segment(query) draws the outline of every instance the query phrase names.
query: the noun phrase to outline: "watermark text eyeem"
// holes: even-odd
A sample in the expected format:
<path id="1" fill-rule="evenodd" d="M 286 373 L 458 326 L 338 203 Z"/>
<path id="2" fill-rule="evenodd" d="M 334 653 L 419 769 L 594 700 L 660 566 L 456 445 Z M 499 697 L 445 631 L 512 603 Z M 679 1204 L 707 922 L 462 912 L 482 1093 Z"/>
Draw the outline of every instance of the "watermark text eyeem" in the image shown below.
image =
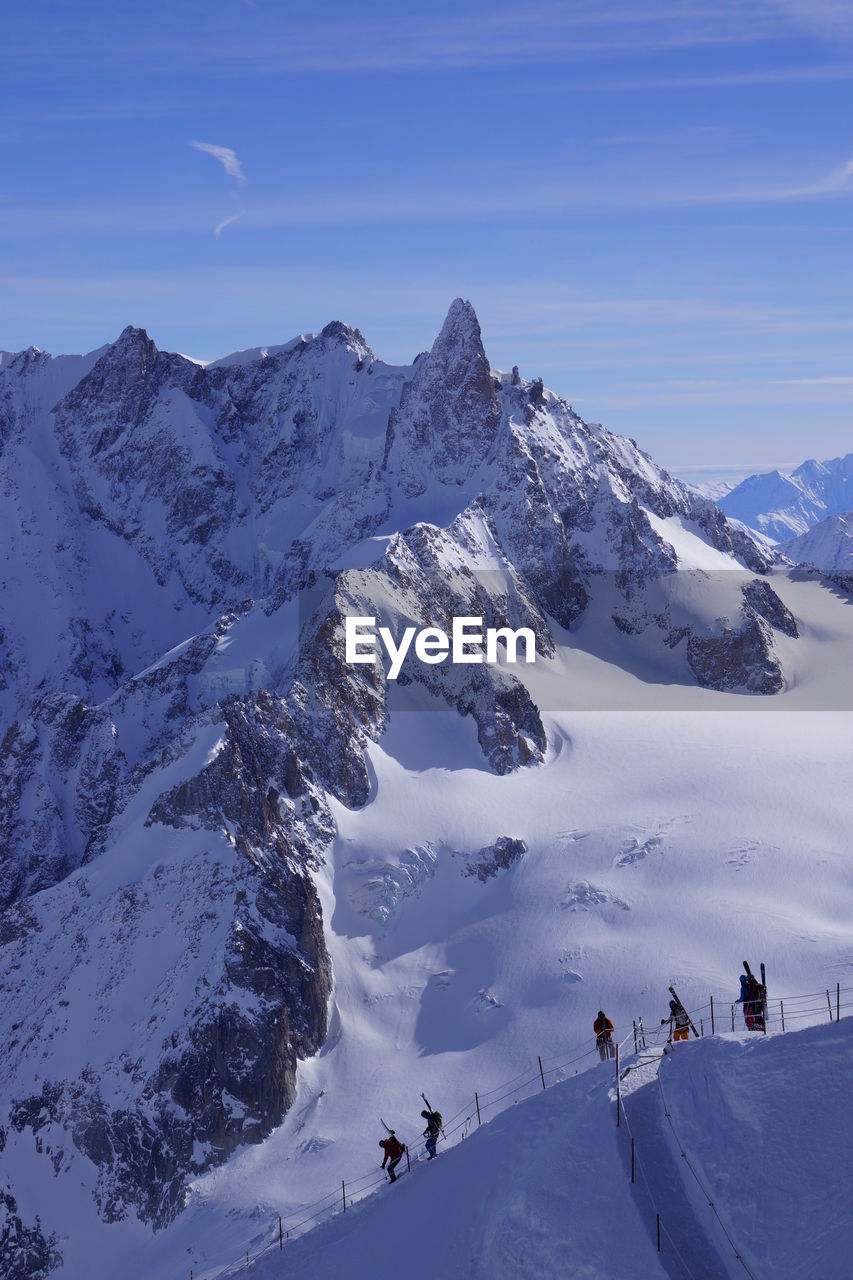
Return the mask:
<path id="1" fill-rule="evenodd" d="M 390 627 L 376 625 L 376 618 L 372 616 L 346 616 L 345 621 L 345 659 L 348 664 L 374 664 L 378 659 L 377 649 L 380 642 L 391 661 L 386 675 L 389 680 L 397 680 L 407 655 L 412 647 L 416 658 L 426 665 L 436 665 L 448 660 L 454 664 L 498 664 L 498 644 L 505 646 L 505 661 L 511 665 L 521 660 L 529 664 L 536 661 L 536 638 L 533 630 L 524 626 L 515 630 L 509 627 L 486 628 L 482 617 L 471 616 L 453 617 L 451 634 L 438 627 L 405 627 L 398 644 Z M 519 647 L 523 649 L 523 659 L 519 659 Z"/>

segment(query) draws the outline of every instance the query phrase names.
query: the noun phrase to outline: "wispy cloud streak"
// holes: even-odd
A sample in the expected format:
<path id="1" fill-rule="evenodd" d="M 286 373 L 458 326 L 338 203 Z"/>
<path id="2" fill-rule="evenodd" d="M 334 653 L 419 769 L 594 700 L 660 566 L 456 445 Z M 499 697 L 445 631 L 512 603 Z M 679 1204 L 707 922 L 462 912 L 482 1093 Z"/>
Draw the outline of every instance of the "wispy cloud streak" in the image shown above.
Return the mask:
<path id="1" fill-rule="evenodd" d="M 246 181 L 241 162 L 233 149 L 215 144 L 196 141 L 189 141 L 188 146 L 200 152 L 210 155 L 222 165 L 228 175 L 232 177 L 240 184 Z"/>
<path id="2" fill-rule="evenodd" d="M 219 239 L 222 232 L 225 228 L 234 223 L 237 219 L 241 217 L 241 213 L 237 212 L 222 219 L 217 225 L 214 230 L 214 238 Z"/>

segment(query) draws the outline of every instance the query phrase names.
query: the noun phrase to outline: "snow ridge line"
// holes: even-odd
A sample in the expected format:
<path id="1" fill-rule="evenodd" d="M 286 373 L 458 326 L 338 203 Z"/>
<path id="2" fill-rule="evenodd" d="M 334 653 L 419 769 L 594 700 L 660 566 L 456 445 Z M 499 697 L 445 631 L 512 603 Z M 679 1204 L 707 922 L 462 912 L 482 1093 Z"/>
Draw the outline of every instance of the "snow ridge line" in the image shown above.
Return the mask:
<path id="1" fill-rule="evenodd" d="M 485 1110 L 511 1097 L 518 1101 L 520 1094 L 534 1084 L 539 1088 L 545 1087 L 544 1078 L 562 1070 L 598 1053 L 597 1046 L 581 1052 L 563 1063 L 542 1070 L 537 1066 L 536 1073 L 519 1082 L 519 1075 L 483 1095 L 475 1094 L 473 1107 L 468 1103 L 445 1124 L 445 1143 L 454 1134 L 464 1130 L 461 1141 L 468 1137 L 475 1117 L 479 1127 L 483 1122 L 481 1115 Z M 317 1211 L 302 1218 L 284 1231 L 281 1216 L 277 1221 L 271 1237 L 256 1254 L 250 1257 L 251 1247 L 220 1270 L 195 1276 L 190 1269 L 190 1280 L 226 1280 L 229 1275 L 257 1260 L 277 1245 L 282 1249 L 285 1238 L 289 1239 L 291 1231 L 295 1233 L 312 1221 L 317 1226 L 326 1215 L 335 1216 L 346 1208 L 342 1206 L 342 1189 L 337 1188 L 320 1199 L 305 1206 L 299 1212 L 321 1206 Z M 616 1046 L 621 1051 L 624 1046 L 629 1046 L 628 1057 L 642 1058 L 643 1049 L 656 1048 L 664 1032 L 658 1027 L 646 1030 L 639 1019 Z M 373 1188 L 386 1181 L 385 1176 L 377 1177 L 371 1172 L 349 1182 L 349 1187 L 356 1190 L 358 1200 L 363 1199 Z M 620 1085 L 622 1064 L 617 1057 L 616 1092 L 618 1126 L 623 1115 L 629 1135 L 633 1138 L 621 1093 Z M 737 1257 L 752 1280 L 757 1280 L 740 1255 L 731 1237 L 721 1221 L 707 1192 L 691 1166 L 691 1170 L 707 1201 L 714 1211 Z M 660 1222 L 660 1229 L 670 1242 L 674 1253 L 689 1280 L 696 1280 L 664 1224 Z M 840 1015 L 833 1019 L 833 1012 L 828 991 L 781 998 L 790 1001 L 811 999 L 825 995 L 829 1004 L 830 1021 L 840 1020 Z M 658 1083 L 664 1103 L 664 1111 L 673 1129 L 673 1135 L 685 1160 L 690 1164 L 689 1159 L 681 1146 L 666 1105 L 659 1073 L 661 1057 L 658 1063 L 657 1075 Z M 840 997 L 853 992 L 853 987 L 842 987 L 838 984 L 838 999 L 836 1015 L 853 1006 L 853 1000 L 841 1001 Z M 650 1203 L 657 1214 L 657 1210 L 644 1172 L 640 1164 L 640 1169 Z M 707 1003 L 688 1011 L 692 1018 L 711 1006 Z M 818 1009 L 805 1011 L 801 1016 L 816 1016 L 818 1011 L 823 1012 L 825 1007 L 821 1004 Z M 507 1084 L 511 1087 L 496 1098 L 489 1098 L 489 1093 L 496 1093 L 499 1089 L 506 1088 Z M 651 1041 L 651 1045 L 641 1045 L 637 1039 L 638 1035 Z M 713 1032 L 715 1036 L 732 1034 L 722 1028 Z M 570 1053 L 581 1048 L 579 1044 L 565 1051 Z M 773 1034 L 791 1034 L 786 1029 Z M 350 1204 L 355 1203 L 355 1198 L 346 1197 Z M 630 1048 L 632 1039 L 637 1047 Z M 737 1008 L 736 1001 L 732 1007 Z"/>
<path id="2" fill-rule="evenodd" d="M 755 1274 L 748 1265 L 719 1212 L 707 1189 L 698 1174 L 683 1145 L 675 1127 L 666 1099 L 661 1078 L 659 1063 L 656 1075 L 661 1099 L 664 1109 L 664 1115 L 668 1122 L 672 1133 L 681 1155 L 706 1200 L 731 1247 L 735 1257 L 751 1280 L 757 1280 Z"/>

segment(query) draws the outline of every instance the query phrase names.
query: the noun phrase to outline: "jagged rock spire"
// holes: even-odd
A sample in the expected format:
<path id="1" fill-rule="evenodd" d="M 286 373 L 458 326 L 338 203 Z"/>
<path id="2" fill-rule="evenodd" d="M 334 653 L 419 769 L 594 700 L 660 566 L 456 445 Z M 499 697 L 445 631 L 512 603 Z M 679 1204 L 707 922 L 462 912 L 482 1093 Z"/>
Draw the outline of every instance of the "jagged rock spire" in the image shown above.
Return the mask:
<path id="1" fill-rule="evenodd" d="M 391 474 L 396 474 L 405 490 L 413 495 L 425 490 L 430 476 L 444 484 L 463 484 L 489 455 L 500 418 L 500 407 L 483 344 L 478 319 L 471 303 L 458 297 L 452 302 L 443 325 L 428 356 L 417 363 L 411 383 L 405 388 L 399 409 L 392 414 L 386 445 L 385 464 Z"/>

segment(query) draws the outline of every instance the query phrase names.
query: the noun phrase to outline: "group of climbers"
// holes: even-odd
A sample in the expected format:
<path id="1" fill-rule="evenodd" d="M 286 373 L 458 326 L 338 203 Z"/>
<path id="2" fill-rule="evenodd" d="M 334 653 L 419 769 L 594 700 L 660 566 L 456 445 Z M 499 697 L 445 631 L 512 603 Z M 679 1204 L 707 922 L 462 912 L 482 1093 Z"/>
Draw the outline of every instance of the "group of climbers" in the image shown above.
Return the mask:
<path id="1" fill-rule="evenodd" d="M 745 962 L 745 972 L 740 979 L 740 994 L 737 1001 L 743 1005 L 744 1022 L 748 1030 L 765 1030 L 766 989 L 764 982 L 764 965 L 761 966 L 762 982 L 758 981 Z M 690 1030 L 698 1034 L 686 1009 L 674 989 L 670 986 L 669 1014 L 661 1019 L 661 1026 L 669 1024 L 669 1039 L 670 1043 L 688 1040 Z M 614 1023 L 600 1008 L 593 1023 L 595 1043 L 602 1061 L 616 1057 L 616 1047 L 613 1041 Z M 442 1114 L 432 1107 L 427 1098 L 422 1094 L 426 1107 L 419 1115 L 427 1122 L 423 1134 L 427 1159 L 432 1160 L 437 1156 L 436 1145 L 442 1131 Z M 379 1143 L 384 1153 L 382 1165 L 392 1183 L 397 1179 L 396 1169 L 408 1148 L 398 1139 L 394 1130 L 386 1127 L 388 1136 Z"/>
<path id="2" fill-rule="evenodd" d="M 744 962 L 745 973 L 740 976 L 740 992 L 737 1003 L 742 1004 L 745 1025 L 748 1030 L 766 1032 L 767 988 L 765 978 L 765 965 L 761 965 L 761 981 L 759 982 L 748 963 Z M 670 988 L 669 1014 L 661 1019 L 660 1026 L 669 1025 L 669 1042 L 688 1041 L 690 1029 L 698 1035 L 687 1011 L 673 987 Z M 602 1061 L 616 1056 L 616 1048 L 612 1040 L 614 1025 L 600 1008 L 593 1024 L 595 1043 Z"/>
<path id="3" fill-rule="evenodd" d="M 393 1183 L 397 1179 L 396 1169 L 407 1150 L 406 1146 L 399 1141 L 394 1130 L 385 1126 L 389 1136 L 378 1143 L 384 1152 L 382 1169 L 387 1171 L 389 1181 Z M 426 1108 L 420 1113 L 427 1123 L 423 1132 L 428 1161 L 436 1158 L 437 1153 L 436 1149 L 438 1138 L 442 1131 L 442 1114 L 432 1107 L 428 1100 L 424 1097 Z"/>
<path id="4" fill-rule="evenodd" d="M 688 1013 L 674 992 L 669 1002 L 669 1014 L 661 1020 L 661 1027 L 669 1023 L 670 1031 L 669 1038 L 671 1042 L 689 1039 L 689 1030 L 692 1025 Z M 616 1047 L 612 1039 L 614 1025 L 609 1017 L 600 1008 L 593 1024 L 595 1043 L 602 1061 L 616 1057 Z"/>

